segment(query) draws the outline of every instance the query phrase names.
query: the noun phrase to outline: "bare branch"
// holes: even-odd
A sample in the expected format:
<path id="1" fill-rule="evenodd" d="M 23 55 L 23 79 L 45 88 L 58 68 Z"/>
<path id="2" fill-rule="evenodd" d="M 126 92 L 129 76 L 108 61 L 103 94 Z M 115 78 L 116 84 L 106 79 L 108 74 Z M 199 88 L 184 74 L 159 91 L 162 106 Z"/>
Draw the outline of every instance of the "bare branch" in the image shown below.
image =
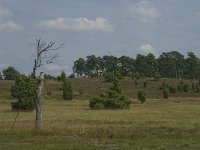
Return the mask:
<path id="1" fill-rule="evenodd" d="M 58 56 L 58 54 L 51 54 L 48 52 L 53 51 L 60 49 L 64 44 L 64 43 L 61 44 L 57 46 L 55 46 L 56 43 L 51 41 L 49 42 L 50 43 L 42 42 L 41 38 L 38 39 L 36 39 L 35 46 L 36 50 L 36 54 L 32 55 L 35 57 L 34 61 L 34 65 L 32 75 L 35 76 L 36 70 L 41 66 L 46 63 L 47 64 L 53 63 L 54 61 Z"/>

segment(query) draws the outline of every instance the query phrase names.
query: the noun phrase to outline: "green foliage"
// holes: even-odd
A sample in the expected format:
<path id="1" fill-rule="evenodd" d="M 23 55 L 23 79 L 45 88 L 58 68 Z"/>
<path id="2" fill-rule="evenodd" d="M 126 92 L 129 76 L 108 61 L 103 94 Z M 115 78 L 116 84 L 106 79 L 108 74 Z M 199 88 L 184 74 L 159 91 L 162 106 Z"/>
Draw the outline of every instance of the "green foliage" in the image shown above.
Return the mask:
<path id="1" fill-rule="evenodd" d="M 154 75 L 154 80 L 160 80 L 161 78 L 161 74 L 160 76 L 159 72 L 156 72 Z"/>
<path id="2" fill-rule="evenodd" d="M 183 92 L 183 84 L 178 84 L 177 87 L 178 92 Z"/>
<path id="3" fill-rule="evenodd" d="M 57 76 L 56 78 L 58 82 L 62 81 L 61 76 Z"/>
<path id="4" fill-rule="evenodd" d="M 169 86 L 169 93 L 176 93 L 177 92 L 177 88 L 173 86 Z"/>
<path id="5" fill-rule="evenodd" d="M 128 108 L 131 102 L 130 101 L 130 100 L 121 94 L 122 92 L 120 83 L 118 78 L 116 77 L 118 76 L 114 76 L 113 83 L 113 85 L 111 86 L 109 91 L 107 91 L 99 96 L 100 97 L 94 97 L 89 100 L 89 104 L 90 108 L 95 109 L 112 108 Z"/>
<path id="6" fill-rule="evenodd" d="M 134 76 L 138 81 L 141 77 L 141 76 L 139 72 L 136 72 L 134 75 Z"/>
<path id="7" fill-rule="evenodd" d="M 143 87 L 146 88 L 148 83 L 148 81 L 144 81 L 144 83 Z"/>
<path id="8" fill-rule="evenodd" d="M 20 74 L 15 68 L 10 66 L 10 67 L 7 68 L 2 71 L 3 75 L 5 80 L 15 80 L 16 77 L 20 75 Z"/>
<path id="9" fill-rule="evenodd" d="M 110 87 L 110 91 L 111 90 L 115 91 L 120 94 L 122 93 L 122 91 L 119 79 L 116 77 L 113 79 L 113 86 Z"/>
<path id="10" fill-rule="evenodd" d="M 196 88 L 196 92 L 199 93 L 200 91 L 200 87 L 197 83 L 195 87 Z"/>
<path id="11" fill-rule="evenodd" d="M 0 73 L 0 80 L 4 80 L 3 79 L 1 72 Z"/>
<path id="12" fill-rule="evenodd" d="M 137 87 L 138 84 L 137 80 L 135 80 L 135 84 Z"/>
<path id="13" fill-rule="evenodd" d="M 163 93 L 163 97 L 166 99 L 168 99 L 169 95 L 169 91 L 168 88 L 164 88 Z"/>
<path id="14" fill-rule="evenodd" d="M 113 71 L 115 72 L 108 72 L 104 73 L 104 78 L 106 82 L 112 82 L 116 79 L 115 78 L 119 79 L 123 79 L 123 76 L 117 71 Z"/>
<path id="15" fill-rule="evenodd" d="M 140 103 L 144 103 L 146 100 L 146 93 L 144 91 L 140 90 L 138 93 L 138 100 L 142 102 Z"/>
<path id="16" fill-rule="evenodd" d="M 192 80 L 192 90 L 195 91 L 195 84 Z"/>
<path id="17" fill-rule="evenodd" d="M 61 71 L 61 75 L 60 78 L 61 76 L 61 81 L 64 81 L 66 79 L 66 75 L 64 71 Z"/>
<path id="18" fill-rule="evenodd" d="M 129 99 L 124 96 L 120 94 L 115 91 L 108 91 L 103 94 L 102 94 L 98 97 L 94 97 L 90 99 L 89 104 L 90 108 L 95 109 L 106 109 L 104 108 L 114 109 L 121 108 L 121 109 L 125 108 L 129 108 L 130 103 L 131 103 Z"/>
<path id="19" fill-rule="evenodd" d="M 75 76 L 76 75 L 72 74 L 67 77 L 69 78 L 75 78 Z"/>
<path id="20" fill-rule="evenodd" d="M 23 75 L 24 76 L 19 76 L 15 79 L 15 83 L 11 88 L 11 95 L 19 100 L 17 101 L 12 103 L 12 108 L 14 109 L 31 110 L 35 109 L 36 105 L 37 93 L 37 86 L 38 84 L 36 80 L 29 77 L 27 77 Z"/>
<path id="21" fill-rule="evenodd" d="M 72 88 L 71 83 L 69 80 L 65 79 L 63 82 L 63 98 L 66 100 L 72 100 L 73 98 L 73 92 Z"/>
<path id="22" fill-rule="evenodd" d="M 107 82 L 113 82 L 113 81 L 115 77 L 113 73 L 111 72 L 106 72 L 104 75 L 104 80 Z"/>
<path id="23" fill-rule="evenodd" d="M 189 90 L 189 86 L 186 82 L 183 86 L 183 92 L 188 92 Z"/>

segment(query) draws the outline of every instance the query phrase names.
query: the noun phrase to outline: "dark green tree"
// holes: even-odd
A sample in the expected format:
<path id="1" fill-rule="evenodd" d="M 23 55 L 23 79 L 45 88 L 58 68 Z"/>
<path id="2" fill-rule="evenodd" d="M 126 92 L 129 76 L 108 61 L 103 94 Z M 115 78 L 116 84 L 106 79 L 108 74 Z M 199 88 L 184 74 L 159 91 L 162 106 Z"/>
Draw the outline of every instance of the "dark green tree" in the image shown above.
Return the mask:
<path id="1" fill-rule="evenodd" d="M 5 80 L 15 80 L 16 77 L 20 75 L 20 73 L 13 67 L 11 66 L 7 68 L 2 71 L 3 75 Z"/>
<path id="2" fill-rule="evenodd" d="M 17 101 L 12 103 L 12 108 L 15 109 L 32 110 L 36 108 L 37 90 L 38 84 L 36 80 L 32 78 L 24 76 L 25 75 L 19 75 L 21 76 L 17 76 L 15 80 L 15 84 L 11 87 L 11 95 L 13 95 L 16 99 L 17 97 Z"/>
<path id="3" fill-rule="evenodd" d="M 1 72 L 0 73 L 0 80 L 4 80 L 3 79 Z"/>
<path id="4" fill-rule="evenodd" d="M 146 57 L 144 55 L 138 54 L 136 58 L 136 71 L 141 75 L 143 76 L 141 77 L 147 76 L 148 70 L 148 65 L 146 59 Z"/>
<path id="5" fill-rule="evenodd" d="M 72 100 L 73 98 L 73 92 L 70 80 L 65 79 L 63 82 L 63 98 L 66 100 Z"/>
<path id="6" fill-rule="evenodd" d="M 190 78 L 195 79 L 199 77 L 200 71 L 200 65 L 199 58 L 197 58 L 197 57 L 193 52 L 189 52 L 188 54 L 188 58 L 186 60 L 186 65 L 184 75 L 186 78 Z"/>
<path id="7" fill-rule="evenodd" d="M 74 62 L 73 71 L 75 75 L 76 73 L 76 75 L 81 77 L 82 76 L 86 75 L 86 62 L 84 58 L 80 58 Z"/>
<path id="8" fill-rule="evenodd" d="M 123 56 L 119 58 L 119 70 L 122 76 L 123 75 L 124 77 L 128 76 L 131 76 L 135 71 L 135 61 L 134 59 L 127 56 Z"/>
<path id="9" fill-rule="evenodd" d="M 64 81 L 66 79 L 66 75 L 64 71 L 61 71 L 61 75 L 60 78 L 61 76 L 61 81 Z"/>
<path id="10" fill-rule="evenodd" d="M 155 76 L 158 71 L 158 62 L 153 54 L 149 53 L 146 57 L 147 69 L 147 76 L 150 77 L 155 77 Z"/>
<path id="11" fill-rule="evenodd" d="M 146 100 L 146 93 L 144 91 L 140 90 L 138 93 L 138 100 L 142 103 L 144 103 Z"/>

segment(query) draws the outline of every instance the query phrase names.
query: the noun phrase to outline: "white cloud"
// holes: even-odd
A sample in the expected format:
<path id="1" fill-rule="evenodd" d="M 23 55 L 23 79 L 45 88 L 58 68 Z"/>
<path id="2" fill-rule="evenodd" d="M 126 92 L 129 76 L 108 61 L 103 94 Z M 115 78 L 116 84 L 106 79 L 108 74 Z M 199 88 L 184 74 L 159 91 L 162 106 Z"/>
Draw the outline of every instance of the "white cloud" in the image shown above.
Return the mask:
<path id="1" fill-rule="evenodd" d="M 113 27 L 110 22 L 106 19 L 102 17 L 97 18 L 96 20 L 90 20 L 86 18 L 81 17 L 79 18 L 65 18 L 61 17 L 59 18 L 50 20 L 46 20 L 40 21 L 38 26 L 42 28 L 53 29 L 64 31 L 99 31 L 113 31 Z"/>
<path id="2" fill-rule="evenodd" d="M 45 70 L 49 71 L 50 72 L 56 72 L 60 73 L 61 71 L 65 71 L 65 72 L 69 70 L 69 67 L 66 65 L 61 66 L 54 64 L 50 64 L 45 66 Z"/>
<path id="3" fill-rule="evenodd" d="M 9 20 L 7 20 L 7 16 L 12 16 L 12 14 L 9 10 L 5 9 L 0 6 L 0 32 L 9 32 L 18 31 L 22 30 L 22 27 L 13 21 Z"/>
<path id="4" fill-rule="evenodd" d="M 142 22 L 147 23 L 153 22 L 155 20 L 160 17 L 160 13 L 159 11 L 154 4 L 148 1 L 143 1 L 139 2 L 129 8 L 129 10 L 130 14 L 134 16 L 137 19 Z"/>
<path id="5" fill-rule="evenodd" d="M 0 17 L 11 16 L 12 14 L 9 10 L 5 9 L 3 9 L 0 5 Z"/>
<path id="6" fill-rule="evenodd" d="M 153 47 L 153 46 L 149 44 L 145 44 L 141 46 L 140 45 L 140 50 L 143 52 L 149 54 L 147 53 L 151 53 L 155 54 L 156 50 L 157 49 Z"/>
<path id="7" fill-rule="evenodd" d="M 23 29 L 21 26 L 16 23 L 12 21 L 8 21 L 6 22 L 0 22 L 0 32 L 8 32 L 19 31 Z"/>

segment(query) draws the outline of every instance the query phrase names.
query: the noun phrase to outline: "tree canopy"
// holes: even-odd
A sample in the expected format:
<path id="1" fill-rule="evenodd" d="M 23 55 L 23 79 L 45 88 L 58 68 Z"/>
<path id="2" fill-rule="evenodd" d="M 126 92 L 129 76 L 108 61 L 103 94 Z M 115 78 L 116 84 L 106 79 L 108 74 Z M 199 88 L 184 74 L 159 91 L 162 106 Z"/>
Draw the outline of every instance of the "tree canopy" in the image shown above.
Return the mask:
<path id="1" fill-rule="evenodd" d="M 200 77 L 200 60 L 193 52 L 188 52 L 186 59 L 184 55 L 179 52 L 175 51 L 171 51 L 169 52 L 163 52 L 157 59 L 154 54 L 150 53 L 147 55 L 138 54 L 134 59 L 129 56 L 122 56 L 118 58 L 114 56 L 110 55 L 111 56 L 105 55 L 101 57 L 97 57 L 94 55 L 87 56 L 86 58 L 80 58 L 74 62 L 73 71 L 76 76 L 83 77 L 81 76 L 95 77 L 102 76 L 107 73 L 116 71 L 120 73 L 124 77 L 130 76 L 134 76 L 138 75 L 142 77 L 157 77 L 157 76 L 169 78 L 192 78 L 192 79 Z"/>

